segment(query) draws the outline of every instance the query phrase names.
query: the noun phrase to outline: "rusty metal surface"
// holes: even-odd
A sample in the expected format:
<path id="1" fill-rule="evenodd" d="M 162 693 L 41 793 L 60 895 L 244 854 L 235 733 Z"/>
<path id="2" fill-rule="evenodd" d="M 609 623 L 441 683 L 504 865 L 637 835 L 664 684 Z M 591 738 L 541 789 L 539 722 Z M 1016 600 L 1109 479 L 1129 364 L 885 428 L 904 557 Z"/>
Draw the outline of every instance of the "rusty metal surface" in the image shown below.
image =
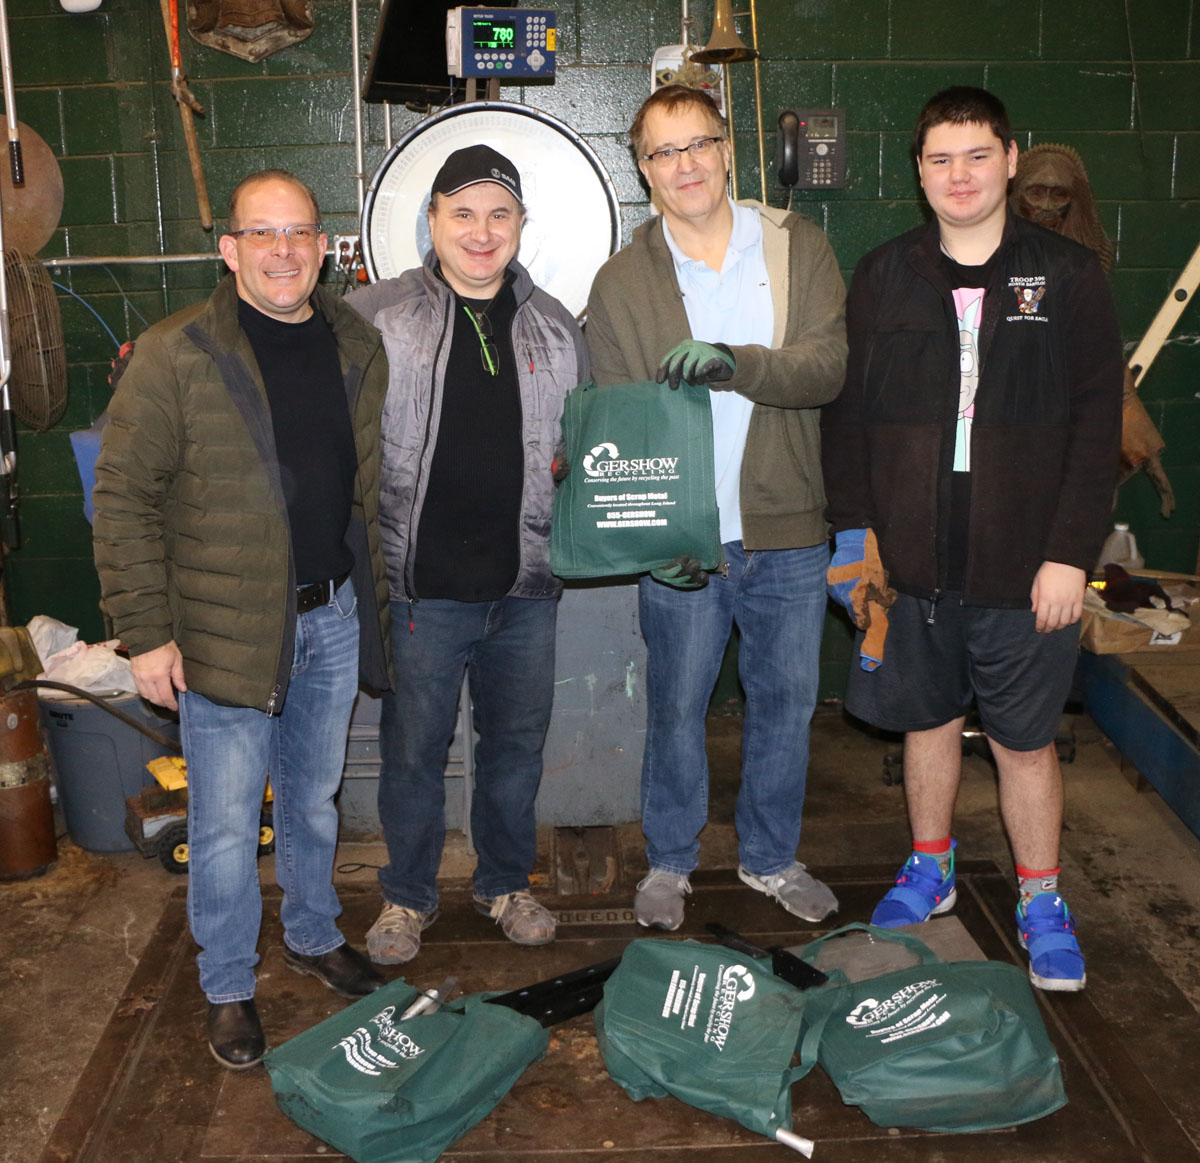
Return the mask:
<path id="1" fill-rule="evenodd" d="M 207 1054 L 203 1039 L 204 1000 L 196 985 L 181 895 L 169 900 L 162 921 L 43 1156 L 43 1161 L 202 1161 L 252 1163 L 337 1157 L 331 1150 L 289 1122 L 275 1106 L 265 1072 L 225 1073 Z M 845 1104 L 818 1069 L 793 1088 L 796 1130 L 818 1141 L 818 1157 L 856 1163 L 968 1157 L 980 1163 L 1048 1163 L 1188 1160 L 1198 1157 L 1157 1088 L 1126 1049 L 1126 1035 L 1104 1021 L 1085 994 L 1041 998 L 1048 1028 L 1061 1056 L 1070 1103 L 1047 1119 L 1006 1131 L 965 1137 L 878 1128 Z M 601 1159 L 622 1163 L 698 1159 L 705 1163 L 796 1158 L 794 1153 L 671 1099 L 633 1103 L 609 1080 L 597 1049 L 589 1015 L 555 1028 L 547 1058 L 533 1065 L 493 1113 L 443 1155 L 446 1160 L 493 1160 L 508 1163 Z M 423 987 L 454 973 L 465 991 L 512 988 L 618 954 L 629 940 L 648 934 L 631 920 L 628 888 L 606 896 L 547 898 L 560 917 L 559 940 L 538 950 L 507 944 L 494 924 L 474 910 L 464 892 L 447 893 L 440 920 L 427 931 L 419 959 L 391 973 Z M 727 872 L 695 875 L 685 923 L 675 936 L 703 939 L 705 922 L 718 919 L 760 945 L 799 946 L 823 930 L 793 920 Z M 276 1044 L 319 1021 L 343 1004 L 313 979 L 292 974 L 282 965 L 277 896 L 267 900 L 258 1001 L 269 1043 Z M 1018 960 L 1009 929 L 1012 888 L 990 863 L 960 864 L 958 919 L 986 956 Z M 848 918 L 868 915 L 892 870 L 874 867 L 824 870 Z M 1164 977 L 1156 983 L 1155 1004 L 1177 1008 L 1179 1043 L 1197 1045 L 1200 1020 Z M 344 930 L 358 937 L 370 923 L 379 900 L 373 890 L 342 890 Z M 1143 979 L 1154 967 L 1137 966 Z"/>
<path id="2" fill-rule="evenodd" d="M 32 127 L 18 120 L 22 156 L 24 164 L 24 185 L 17 187 L 13 186 L 9 165 L 0 166 L 0 193 L 2 197 L 3 227 L 5 248 L 35 254 L 47 244 L 59 224 L 64 201 L 64 184 L 59 164 L 50 146 Z M 7 137 L 8 119 L 0 113 L 0 133 Z"/>

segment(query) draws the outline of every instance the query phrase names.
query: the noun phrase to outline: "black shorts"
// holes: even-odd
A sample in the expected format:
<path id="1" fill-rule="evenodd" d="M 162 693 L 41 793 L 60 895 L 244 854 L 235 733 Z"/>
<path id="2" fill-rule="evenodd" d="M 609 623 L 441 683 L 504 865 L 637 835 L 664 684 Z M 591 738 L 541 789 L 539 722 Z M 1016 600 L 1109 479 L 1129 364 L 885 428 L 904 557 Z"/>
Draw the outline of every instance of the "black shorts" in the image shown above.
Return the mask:
<path id="1" fill-rule="evenodd" d="M 937 603 L 933 625 L 928 624 L 931 602 L 901 594 L 890 609 L 883 663 L 874 672 L 866 672 L 853 662 L 845 705 L 852 714 L 883 729 L 905 733 L 939 727 L 965 714 L 975 701 L 985 733 L 1004 747 L 1019 751 L 1034 751 L 1053 742 L 1070 688 L 1077 659 L 1080 628 L 1078 623 L 1050 633 L 1037 633 L 1032 610 L 963 606 L 956 595 L 943 595 Z"/>

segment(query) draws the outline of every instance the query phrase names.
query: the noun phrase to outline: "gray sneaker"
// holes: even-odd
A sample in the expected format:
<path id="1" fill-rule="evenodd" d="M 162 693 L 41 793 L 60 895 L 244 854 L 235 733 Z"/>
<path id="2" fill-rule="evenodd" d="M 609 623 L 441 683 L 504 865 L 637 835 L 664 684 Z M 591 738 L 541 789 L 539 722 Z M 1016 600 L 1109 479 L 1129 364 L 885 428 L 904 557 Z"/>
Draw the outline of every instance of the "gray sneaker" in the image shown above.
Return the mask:
<path id="1" fill-rule="evenodd" d="M 688 878 L 662 869 L 654 869 L 638 884 L 634 902 L 635 915 L 639 925 L 673 931 L 681 925 L 684 913 L 684 896 L 692 892 Z"/>
<path id="2" fill-rule="evenodd" d="M 400 964 L 413 960 L 419 951 L 422 932 L 431 925 L 438 915 L 437 910 L 425 915 L 413 909 L 388 902 L 367 934 L 366 945 L 369 959 L 378 964 Z"/>
<path id="3" fill-rule="evenodd" d="M 478 911 L 495 919 L 508 939 L 519 945 L 536 946 L 547 944 L 555 940 L 556 922 L 554 916 L 527 891 L 519 891 L 492 898 L 482 898 L 476 895 L 474 901 Z"/>
<path id="4" fill-rule="evenodd" d="M 795 863 L 778 873 L 767 876 L 760 876 L 739 865 L 738 876 L 744 883 L 776 900 L 785 910 L 806 921 L 819 922 L 838 910 L 839 905 L 836 898 L 828 886 L 808 874 L 803 863 Z"/>

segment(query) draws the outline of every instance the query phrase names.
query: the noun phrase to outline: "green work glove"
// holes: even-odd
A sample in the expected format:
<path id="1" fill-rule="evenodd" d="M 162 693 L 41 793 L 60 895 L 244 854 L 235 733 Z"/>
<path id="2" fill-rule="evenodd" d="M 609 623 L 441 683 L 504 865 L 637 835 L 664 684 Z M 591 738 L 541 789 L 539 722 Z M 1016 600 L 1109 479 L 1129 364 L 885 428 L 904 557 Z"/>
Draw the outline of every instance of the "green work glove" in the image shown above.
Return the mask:
<path id="1" fill-rule="evenodd" d="M 688 590 L 703 588 L 708 582 L 708 574 L 697 559 L 681 554 L 661 568 L 649 571 L 653 579 L 674 588 Z"/>
<path id="2" fill-rule="evenodd" d="M 709 384 L 728 381 L 734 373 L 737 363 L 730 348 L 723 344 L 712 344 L 695 340 L 687 340 L 677 345 L 668 352 L 660 364 L 655 375 L 656 382 L 667 382 L 672 390 L 677 390 L 683 381 L 696 385 Z"/>

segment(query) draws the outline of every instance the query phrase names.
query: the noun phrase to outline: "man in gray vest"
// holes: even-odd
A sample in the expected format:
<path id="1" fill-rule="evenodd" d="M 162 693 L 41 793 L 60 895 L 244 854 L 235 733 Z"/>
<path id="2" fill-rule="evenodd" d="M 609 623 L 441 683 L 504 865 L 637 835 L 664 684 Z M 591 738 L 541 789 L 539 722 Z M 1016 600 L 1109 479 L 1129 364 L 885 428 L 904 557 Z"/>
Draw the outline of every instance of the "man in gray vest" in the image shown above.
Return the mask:
<path id="1" fill-rule="evenodd" d="M 384 908 L 367 936 L 368 954 L 379 964 L 412 960 L 438 909 L 437 875 L 445 836 L 443 779 L 465 670 L 477 729 L 470 829 L 479 858 L 474 876 L 475 904 L 518 944 L 539 945 L 554 940 L 555 918 L 527 891 L 537 849 L 534 807 L 553 696 L 556 607 L 562 584 L 550 573 L 548 540 L 553 490 L 552 462 L 558 445 L 564 395 L 589 375 L 580 329 L 564 306 L 538 288 L 516 258 L 525 217 L 520 177 L 509 159 L 481 144 L 452 152 L 433 181 L 428 211 L 432 247 L 422 266 L 354 293 L 347 300 L 382 331 L 391 369 L 382 429 L 383 479 L 381 518 L 390 582 L 396 688 L 382 705 L 379 810 L 390 861 L 379 873 Z"/>

